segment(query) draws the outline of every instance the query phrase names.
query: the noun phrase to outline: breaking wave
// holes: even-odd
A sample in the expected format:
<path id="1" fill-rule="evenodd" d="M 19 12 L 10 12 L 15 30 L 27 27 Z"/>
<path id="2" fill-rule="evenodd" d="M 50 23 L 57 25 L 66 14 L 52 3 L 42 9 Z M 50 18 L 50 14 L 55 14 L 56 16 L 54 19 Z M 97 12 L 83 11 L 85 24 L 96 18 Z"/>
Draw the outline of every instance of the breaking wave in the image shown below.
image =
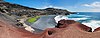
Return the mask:
<path id="1" fill-rule="evenodd" d="M 86 25 L 92 28 L 92 31 L 95 31 L 93 30 L 99 27 L 100 27 L 100 21 L 96 20 L 91 20 L 87 22 L 83 22 L 82 24 Z"/>
<path id="2" fill-rule="evenodd" d="M 85 15 L 75 14 L 71 14 L 66 16 L 60 15 L 59 15 L 54 18 L 56 21 L 57 24 L 58 22 L 58 21 L 62 19 L 69 20 L 74 20 L 79 22 L 92 28 L 92 31 L 95 31 L 93 30 L 99 27 L 100 27 L 100 20 L 93 19 L 96 17 L 92 16 L 90 16 L 83 14 Z"/>
<path id="3" fill-rule="evenodd" d="M 63 19 L 67 20 L 69 18 L 63 15 L 59 15 L 54 18 L 57 24 L 58 22 L 59 21 Z"/>

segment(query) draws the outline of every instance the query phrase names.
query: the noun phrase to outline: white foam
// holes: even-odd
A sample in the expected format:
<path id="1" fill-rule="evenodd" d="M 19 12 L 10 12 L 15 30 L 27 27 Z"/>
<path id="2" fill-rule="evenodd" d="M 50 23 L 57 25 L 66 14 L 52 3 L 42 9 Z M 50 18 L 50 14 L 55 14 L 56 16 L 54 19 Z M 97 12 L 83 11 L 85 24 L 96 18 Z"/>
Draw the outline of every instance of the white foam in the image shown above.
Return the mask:
<path id="1" fill-rule="evenodd" d="M 92 32 L 93 31 L 97 28 L 100 27 L 100 21 L 94 20 L 90 20 L 92 21 L 86 22 L 81 23 L 87 26 L 92 28 Z"/>
<path id="2" fill-rule="evenodd" d="M 57 24 L 58 22 L 59 21 L 63 19 L 67 20 L 69 18 L 63 15 L 59 15 L 54 18 Z"/>
<path id="3" fill-rule="evenodd" d="M 59 21 L 63 19 L 68 20 L 76 20 L 74 21 L 84 20 L 91 19 L 89 18 L 85 18 L 87 17 L 81 18 L 68 18 L 67 16 L 61 15 L 59 15 L 54 18 L 57 24 L 58 22 Z"/>
<path id="4" fill-rule="evenodd" d="M 86 17 L 90 17 L 92 16 L 82 15 L 75 14 L 71 14 L 67 16 L 70 17 L 80 17 L 78 18 Z"/>
<path id="5" fill-rule="evenodd" d="M 87 16 L 85 15 L 79 15 L 75 14 L 71 14 L 67 16 Z"/>
<path id="6" fill-rule="evenodd" d="M 73 20 L 77 21 L 82 20 L 86 20 L 90 18 L 68 18 L 68 20 Z"/>

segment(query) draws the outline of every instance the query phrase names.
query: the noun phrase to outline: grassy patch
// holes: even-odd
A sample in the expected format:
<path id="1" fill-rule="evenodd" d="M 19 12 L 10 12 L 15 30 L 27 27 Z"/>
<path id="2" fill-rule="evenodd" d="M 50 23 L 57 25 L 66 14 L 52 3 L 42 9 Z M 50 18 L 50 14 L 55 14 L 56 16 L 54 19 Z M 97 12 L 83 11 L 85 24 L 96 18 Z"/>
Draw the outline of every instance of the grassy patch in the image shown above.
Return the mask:
<path id="1" fill-rule="evenodd" d="M 35 22 L 39 17 L 40 19 L 40 16 L 34 16 L 36 17 L 29 18 L 27 21 L 31 23 Z"/>

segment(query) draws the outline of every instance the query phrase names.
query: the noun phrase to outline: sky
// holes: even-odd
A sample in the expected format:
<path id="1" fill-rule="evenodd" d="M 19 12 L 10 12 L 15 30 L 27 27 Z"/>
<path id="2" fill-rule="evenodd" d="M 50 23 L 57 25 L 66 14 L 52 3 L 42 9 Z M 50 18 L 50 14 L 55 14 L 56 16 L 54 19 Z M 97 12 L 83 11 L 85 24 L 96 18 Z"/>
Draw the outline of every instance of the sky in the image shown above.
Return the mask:
<path id="1" fill-rule="evenodd" d="M 65 9 L 72 12 L 100 12 L 100 0 L 6 0 L 4 1 L 13 3 L 18 4 L 29 7 L 41 9 L 48 8 L 48 7 L 53 8 Z"/>

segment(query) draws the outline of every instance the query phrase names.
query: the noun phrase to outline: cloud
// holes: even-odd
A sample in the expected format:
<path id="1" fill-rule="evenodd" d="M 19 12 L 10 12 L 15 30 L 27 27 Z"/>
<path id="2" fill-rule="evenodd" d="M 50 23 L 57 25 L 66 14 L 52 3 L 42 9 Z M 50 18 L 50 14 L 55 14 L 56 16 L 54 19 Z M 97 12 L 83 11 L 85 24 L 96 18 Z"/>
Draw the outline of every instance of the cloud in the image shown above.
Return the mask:
<path id="1" fill-rule="evenodd" d="M 40 9 L 51 8 L 55 8 L 62 9 L 66 9 L 63 7 L 61 7 L 50 5 L 46 6 L 43 7 L 38 9 Z"/>
<path id="2" fill-rule="evenodd" d="M 92 12 L 100 12 L 100 2 L 92 2 L 94 3 L 82 4 L 82 6 L 85 6 L 83 10 L 80 11 Z"/>
<path id="3" fill-rule="evenodd" d="M 92 9 L 89 11 L 96 12 L 100 12 L 100 9 Z"/>
<path id="4" fill-rule="evenodd" d="M 49 6 L 45 6 L 42 8 L 53 8 L 55 6 L 50 5 Z"/>
<path id="5" fill-rule="evenodd" d="M 80 12 L 100 12 L 100 9 L 82 9 L 80 10 L 75 11 L 78 12 L 76 11 Z"/>
<path id="6" fill-rule="evenodd" d="M 43 7 L 46 8 L 54 8 L 65 9 L 63 7 L 53 6 L 54 5 L 51 5 Z"/>
<path id="7" fill-rule="evenodd" d="M 100 8 L 100 2 L 94 2 L 90 4 L 83 4 L 83 6 L 92 7 Z"/>

